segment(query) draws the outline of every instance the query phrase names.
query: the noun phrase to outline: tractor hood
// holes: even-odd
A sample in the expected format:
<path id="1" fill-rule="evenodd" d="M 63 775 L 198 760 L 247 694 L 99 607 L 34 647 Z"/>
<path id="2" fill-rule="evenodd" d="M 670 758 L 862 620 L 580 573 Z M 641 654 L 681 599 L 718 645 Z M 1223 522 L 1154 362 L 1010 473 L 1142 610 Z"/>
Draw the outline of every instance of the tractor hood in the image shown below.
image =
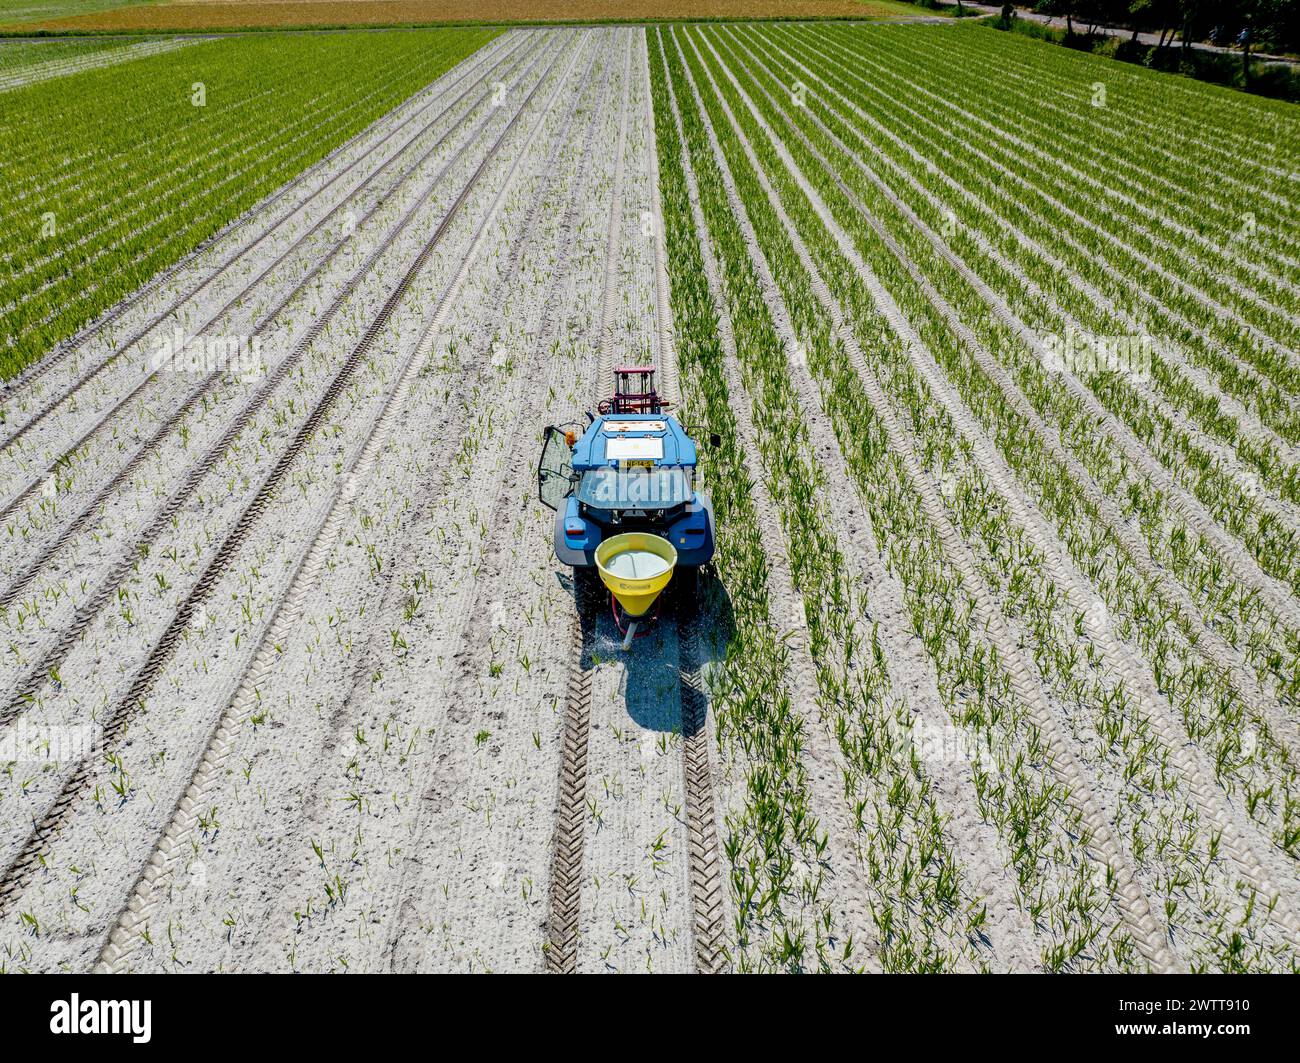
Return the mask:
<path id="1" fill-rule="evenodd" d="M 698 460 L 695 445 L 675 418 L 668 415 L 629 414 L 598 416 L 574 446 L 571 467 L 578 473 L 604 467 L 643 466 L 647 465 L 693 468 Z"/>

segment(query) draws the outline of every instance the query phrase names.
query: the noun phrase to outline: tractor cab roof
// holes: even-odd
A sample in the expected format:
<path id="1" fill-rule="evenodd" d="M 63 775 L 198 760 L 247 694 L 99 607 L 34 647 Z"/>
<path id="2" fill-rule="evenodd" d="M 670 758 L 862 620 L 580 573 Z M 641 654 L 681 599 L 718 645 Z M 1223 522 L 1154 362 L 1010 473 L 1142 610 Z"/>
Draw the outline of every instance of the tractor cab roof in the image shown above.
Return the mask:
<path id="1" fill-rule="evenodd" d="M 597 417 L 574 446 L 572 468 L 578 472 L 600 467 L 633 465 L 673 466 L 694 467 L 697 461 L 696 446 L 676 419 L 667 414 L 614 414 Z"/>

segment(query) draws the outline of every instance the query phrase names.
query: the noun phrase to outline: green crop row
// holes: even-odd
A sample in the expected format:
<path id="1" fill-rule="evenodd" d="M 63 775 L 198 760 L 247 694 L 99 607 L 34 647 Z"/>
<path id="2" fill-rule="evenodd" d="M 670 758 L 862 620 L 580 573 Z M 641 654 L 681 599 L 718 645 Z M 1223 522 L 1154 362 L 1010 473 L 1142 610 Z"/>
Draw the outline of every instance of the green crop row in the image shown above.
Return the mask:
<path id="1" fill-rule="evenodd" d="M 1212 757 L 1224 779 L 1244 786 L 1252 815 L 1278 824 L 1277 842 L 1289 852 L 1300 852 L 1299 811 L 1288 753 L 1273 741 L 1266 720 L 1254 717 L 1224 674 L 1199 654 L 1189 622 L 1156 581 L 1144 579 L 1079 485 L 1052 455 L 965 345 L 945 344 L 935 350 L 945 370 L 1056 528 L 1079 569 L 1091 576 L 1113 614 L 1137 626 L 1143 649 L 1160 670 L 1162 688 L 1170 691 L 1194 739 L 1211 742 Z M 870 211 L 887 225 L 920 268 L 948 296 L 962 318 L 993 356 L 1005 363 L 1028 400 L 1048 422 L 1060 424 L 1062 443 L 1074 450 L 1111 500 L 1137 519 L 1155 558 L 1184 580 L 1232 638 L 1246 644 L 1262 677 L 1293 702 L 1297 669 L 1270 647 L 1271 630 L 1255 633 L 1247 623 L 1260 612 L 1259 602 L 1223 577 L 1221 566 L 1204 545 L 1184 532 L 1165 533 L 1160 498 L 1147 487 L 1125 482 L 1130 470 L 1078 405 L 1002 325 L 990 319 L 982 299 L 919 235 L 890 202 L 865 181 L 854 181 L 854 164 L 830 144 L 802 108 L 771 110 L 779 133 L 802 131 L 839 165 L 829 172 L 796 134 L 785 137 L 791 151 L 847 231 L 858 234 L 857 247 L 892 291 L 906 290 L 913 285 L 898 262 L 864 228 L 861 216 L 836 183 L 836 175 L 853 185 Z M 744 75 L 756 77 L 775 101 L 787 98 L 781 87 L 751 61 Z M 916 310 L 943 332 L 948 327 L 929 300 L 914 294 Z M 1257 728 L 1262 739 L 1253 757 L 1243 754 L 1243 731 L 1248 724 Z"/>
<path id="2" fill-rule="evenodd" d="M 837 78 L 892 105 L 870 112 L 889 132 L 935 161 L 944 160 L 944 180 L 922 170 L 916 176 L 943 198 L 953 198 L 943 187 L 957 182 L 976 213 L 1014 218 L 1018 229 L 1061 257 L 1067 265 L 1158 338 L 1156 380 L 1165 396 L 1235 448 L 1292 501 L 1300 490 L 1296 469 L 1270 449 L 1243 441 L 1238 423 L 1200 392 L 1174 377 L 1159 354 L 1167 344 L 1213 374 L 1222 388 L 1290 441 L 1300 438 L 1300 421 L 1289 395 L 1260 372 L 1251 372 L 1227 352 L 1251 352 L 1251 358 L 1293 389 L 1298 378 L 1287 361 L 1254 341 L 1248 332 L 1168 281 L 1166 275 L 1237 307 L 1258 327 L 1273 310 L 1258 315 L 1238 297 L 1255 295 L 1241 266 L 1236 240 L 1226 240 L 1209 263 L 1200 265 L 1193 250 L 1161 234 L 1161 245 L 1133 212 L 1121 212 L 1090 195 L 1079 196 L 1061 195 L 1076 185 L 1061 161 L 1080 167 L 1088 162 L 1043 130 L 1021 132 L 1022 139 L 1035 144 L 1035 152 L 1019 148 L 1008 131 L 1025 116 L 1004 111 L 998 99 L 986 99 L 982 87 L 964 94 L 960 106 L 949 101 L 950 77 L 940 70 L 920 84 L 910 65 L 895 58 L 891 66 L 862 47 L 857 38 L 826 35 L 818 45 L 843 64 Z M 1008 230 L 981 225 L 992 241 L 1021 264 L 1039 267 L 1032 277 L 1041 284 L 1051 284 L 1051 276 Z M 944 111 L 943 125 L 905 100 L 920 89 Z M 1294 292 L 1278 288 L 1269 298 L 1293 317 L 1300 307 Z M 802 45 L 795 35 L 774 38 L 793 52 Z M 1100 333 L 1130 331 L 1113 319 Z M 951 149 L 957 132 L 965 149 L 959 159 Z M 950 165 L 970 175 L 959 182 Z M 1289 322 L 1273 336 L 1290 334 Z M 1159 262 L 1164 277 L 1150 263 Z"/>
<path id="3" fill-rule="evenodd" d="M 1280 219 L 1297 215 L 1291 162 L 1300 152 L 1300 125 L 1294 104 L 1247 98 L 1209 86 L 1127 66 L 1118 69 L 1107 60 L 1072 52 L 1057 52 L 1004 36 L 992 42 L 962 34 L 926 39 L 931 64 L 970 65 L 973 70 L 1032 99 L 1053 97 L 1078 131 L 1087 134 L 1111 165 L 1136 171 L 1128 191 L 1146 197 L 1148 181 L 1163 198 L 1174 198 L 1186 223 L 1210 235 L 1220 211 L 1229 217 L 1242 189 L 1262 198 L 1267 210 Z M 905 54 L 922 38 L 904 35 L 892 38 Z M 1264 234 L 1266 243 L 1274 252 L 1287 249 L 1276 233 Z M 1107 89 L 1103 100 L 1094 95 L 1098 82 Z"/>
<path id="4" fill-rule="evenodd" d="M 1077 172 L 1090 166 L 1090 155 L 1063 142 L 1058 130 L 1026 108 L 1011 109 L 979 83 L 956 104 L 949 99 L 955 83 L 943 69 L 917 76 L 906 59 L 875 57 L 857 39 L 827 36 L 820 45 L 844 64 L 839 76 L 893 103 L 920 91 L 945 112 L 942 127 L 911 105 L 871 113 L 933 158 L 944 157 L 946 177 L 948 146 L 958 141 L 964 148 L 959 165 L 979 182 L 978 198 L 970 187 L 966 193 L 1016 220 L 1019 228 L 1066 259 L 1068 265 L 1157 338 L 1156 379 L 1164 396 L 1226 442 L 1263 474 L 1268 485 L 1294 501 L 1299 486 L 1295 466 L 1265 444 L 1243 439 L 1237 421 L 1187 381 L 1176 379 L 1159 353 L 1167 347 L 1209 372 L 1221 388 L 1290 442 L 1300 433 L 1294 401 L 1300 377 L 1290 360 L 1252 334 L 1242 319 L 1270 334 L 1273 344 L 1294 344 L 1293 323 L 1300 306 L 1295 288 L 1272 287 L 1244 269 L 1244 242 L 1240 219 L 1206 254 L 1180 240 L 1180 232 L 1152 227 L 1138 214 L 1106 199 L 1107 186 L 1099 181 L 1083 195 L 1072 194 L 1079 184 L 1065 164 Z M 1022 263 L 1037 264 L 1001 226 L 984 230 Z M 1191 290 L 1208 294 L 1238 310 L 1236 318 L 1193 296 Z M 1094 330 L 1103 334 L 1133 330 L 1115 323 Z M 1041 267 L 1033 279 L 1045 281 Z M 1016 140 L 1034 145 L 1026 151 Z M 920 178 L 934 186 L 931 174 Z"/>
<path id="5" fill-rule="evenodd" d="M 989 318 L 982 298 L 934 250 L 858 168 L 859 158 L 828 142 L 826 154 L 844 180 L 867 202 L 880 201 L 879 212 L 930 276 L 952 281 L 944 287 L 955 304 L 968 309 L 968 323 L 986 341 L 989 351 L 1015 359 L 1023 387 L 1028 376 L 1053 405 L 1045 409 L 1033 394 L 1031 398 L 1050 424 L 1054 419 L 1071 428 L 1064 434 L 1090 472 L 1124 508 L 1139 518 L 1153 555 L 1166 563 L 1198 601 L 1208 622 L 1249 655 L 1263 681 L 1274 686 L 1283 697 L 1294 699 L 1299 681 L 1297 634 L 1286 626 L 1248 585 L 1222 579 L 1222 560 L 1172 510 L 1165 499 L 1107 436 L 1091 431 L 1092 415 L 1042 365 L 1009 330 Z M 1297 531 L 1270 514 L 1262 515 L 1243 503 L 1241 485 L 1225 484 L 1222 472 L 1203 460 L 1196 494 L 1215 512 L 1223 512 L 1230 531 L 1254 531 L 1247 538 L 1255 555 L 1270 559 L 1264 569 L 1292 571 L 1286 559 L 1292 557 Z M 890 179 L 891 169 L 876 161 L 893 162 L 889 146 L 868 141 L 835 105 L 841 101 L 829 92 L 809 97 L 807 108 L 790 108 L 791 117 L 806 134 L 823 135 L 809 111 L 847 144 L 862 145 L 873 170 L 936 231 L 945 226 L 946 214 L 934 200 Z M 950 230 L 949 242 L 966 260 L 978 262 L 985 280 L 1008 297 L 1016 313 L 1048 330 L 1064 331 L 1060 320 L 1043 319 L 1044 309 L 981 251 L 974 235 Z M 1171 453 L 1157 420 L 1148 408 L 1145 418 L 1124 407 L 1116 395 L 1133 397 L 1119 373 L 1093 373 L 1085 377 L 1103 399 L 1111 401 L 1171 469 L 1184 470 L 1177 453 Z M 782 60 L 752 33 L 744 41 L 771 70 Z M 832 62 L 823 60 L 817 75 L 839 92 Z M 769 75 L 765 87 L 780 99 L 789 94 Z M 1178 436 L 1176 427 L 1166 424 L 1164 429 Z"/>
<path id="6" fill-rule="evenodd" d="M 1290 968 L 1294 962 L 1283 945 L 1266 932 L 1267 911 L 1217 865 L 1213 831 L 1199 824 L 1176 773 L 1169 770 L 1167 749 L 1128 691 L 1092 645 L 1087 616 L 1070 606 L 1048 572 L 1041 551 L 1016 523 L 1004 500 L 991 487 L 974 453 L 910 362 L 903 347 L 871 305 L 871 297 L 776 154 L 775 149 L 713 55 L 710 44 L 726 55 L 725 45 L 702 34 L 689 45 L 703 54 L 704 64 L 763 166 L 765 175 L 842 302 L 849 309 L 863 346 L 876 356 L 878 371 L 918 440 L 918 449 L 934 482 L 951 484 L 943 496 L 955 523 L 980 561 L 980 574 L 998 594 L 1005 615 L 1017 622 L 1033 651 L 1041 682 L 1068 711 L 1075 741 L 1112 777 L 1123 780 L 1116 817 L 1140 876 L 1156 896 L 1169 897 L 1164 916 L 1195 967 L 1225 970 Z M 787 304 L 809 311 L 796 317 L 800 338 L 814 350 L 827 348 L 825 325 L 812 304 L 806 280 L 779 232 L 782 226 L 750 172 L 750 165 L 717 101 L 707 101 L 765 252 L 790 266 L 782 271 Z M 954 346 L 951 338 L 914 315 L 930 349 Z M 753 61 L 732 54 L 731 72 L 756 71 Z M 905 310 L 926 302 L 921 293 L 902 291 Z M 850 439 L 854 426 L 847 420 L 841 438 Z"/>
<path id="7" fill-rule="evenodd" d="M 1002 101 L 1024 97 L 1035 104 L 1025 111 L 1053 121 L 1064 150 L 1080 150 L 1100 172 L 1111 174 L 1107 181 L 1162 217 L 1187 227 L 1212 245 L 1240 227 L 1242 211 L 1251 210 L 1259 224 L 1255 239 L 1242 247 L 1239 253 L 1254 266 L 1292 283 L 1300 278 L 1297 260 L 1287 234 L 1298 218 L 1292 162 L 1299 148 L 1294 104 L 1283 104 L 1280 114 L 1259 100 L 1238 98 L 1233 115 L 1212 116 L 1211 93 L 1198 84 L 1192 98 L 1177 103 L 1161 98 L 1158 85 L 1178 80 L 1159 75 L 1135 82 L 1126 77 L 1133 69 L 1114 70 L 1113 64 L 1089 62 L 1077 53 L 1005 47 L 1005 40 L 987 42 L 959 33 L 930 39 L 906 34 L 892 38 L 904 61 L 924 58 L 929 68 L 956 66 L 1002 89 Z"/>
<path id="8" fill-rule="evenodd" d="M 1300 534 L 1262 509 L 1244 485 L 1222 468 L 1172 416 L 1147 400 L 1123 373 L 1097 373 L 1088 380 L 1106 406 L 1122 420 L 1178 480 L 1182 481 L 1227 529 L 1241 538 L 1266 572 L 1293 585 L 1300 579 Z M 949 237 L 954 248 L 1004 297 L 1023 310 L 1022 317 L 1028 326 L 1041 335 L 1067 332 L 1068 320 L 1029 292 L 1023 278 L 992 258 L 972 233 L 996 232 L 1007 223 L 973 218 L 976 212 L 965 202 L 953 204 L 962 223 Z M 936 229 L 951 223 L 949 202 L 914 191 L 892 166 L 878 171 L 887 183 Z M 1084 309 L 1082 295 L 1057 280 L 1054 271 L 1038 263 L 1035 280 L 1067 301 L 1071 291 L 1077 316 L 1085 318 L 1085 332 L 1110 336 L 1125 331 L 1120 323 Z M 907 164 L 892 157 L 905 153 L 871 139 L 828 100 L 829 118 L 817 111 L 838 136 L 856 149 L 862 144 L 894 161 L 900 169 Z M 1036 261 L 1021 248 L 1015 259 L 1016 269 L 1035 274 Z M 1166 369 L 1158 353 L 1154 358 L 1156 379 Z M 964 157 L 970 150 L 954 143 L 953 153 Z M 822 100 L 814 98 L 810 106 L 818 109 Z M 826 77 L 835 78 L 833 64 Z M 1041 230 L 1051 236 L 1051 227 Z"/>
<path id="9" fill-rule="evenodd" d="M 75 59 L 108 49 L 128 47 L 133 41 L 97 38 L 88 40 L 51 38 L 36 40 L 18 40 L 0 41 L 0 73 L 11 74 L 30 66 L 57 60 Z"/>
<path id="10" fill-rule="evenodd" d="M 862 855 L 871 877 L 868 907 L 880 944 L 877 958 L 887 969 L 932 971 L 984 965 L 988 958 L 979 936 L 986 909 L 962 878 L 946 838 L 929 779 L 919 770 L 908 745 L 910 709 L 893 696 L 876 625 L 863 626 L 859 618 L 867 607 L 850 581 L 834 528 L 828 524 L 820 499 L 825 490 L 787 368 L 786 353 L 763 304 L 757 278 L 747 264 L 744 242 L 722 192 L 703 125 L 670 40 L 667 56 L 672 93 L 686 133 L 689 166 L 696 175 L 709 238 L 720 254 L 727 302 L 745 393 L 752 396 L 755 430 L 767 488 L 789 544 L 790 577 L 800 596 L 799 618 L 806 626 L 811 660 L 816 674 L 818 711 L 834 732 L 844 759 L 844 784 Z"/>
<path id="11" fill-rule="evenodd" d="M 1296 637 L 1248 585 L 1223 579 L 1223 559 L 1173 514 L 1165 498 L 1130 463 L 1111 438 L 1095 430 L 1095 419 L 1058 377 L 1052 376 L 1014 333 L 989 315 L 985 300 L 953 266 L 940 256 L 897 206 L 864 175 L 860 159 L 833 143 L 818 123 L 822 122 L 849 143 L 856 134 L 851 124 L 814 95 L 805 108 L 787 107 L 779 121 L 798 134 L 791 142 L 792 151 L 808 159 L 806 173 L 825 173 L 824 165 L 808 151 L 799 136 L 808 136 L 825 148 L 821 153 L 839 176 L 897 238 L 920 269 L 938 285 L 985 347 L 1012 372 L 1020 388 L 1048 423 L 1061 425 L 1062 442 L 1075 452 L 1108 497 L 1139 522 L 1153 557 L 1172 571 L 1195 598 L 1208 623 L 1247 655 L 1261 681 L 1292 703 L 1297 690 Z M 1033 433 L 1027 426 L 1019 426 L 1004 398 L 993 387 L 983 401 L 990 404 L 987 412 L 1007 421 L 999 432 Z M 935 204 L 913 195 L 912 204 L 918 216 L 938 227 L 944 221 Z M 789 94 L 765 71 L 758 71 L 773 99 L 785 99 Z M 1022 297 L 1012 303 L 1013 311 L 1030 318 L 1039 312 Z M 1062 467 L 1047 483 L 1061 477 L 1070 493 L 1079 492 Z M 1097 546 L 1091 546 L 1080 563 L 1085 569 L 1095 562 Z M 843 207 L 845 217 L 852 218 L 857 212 L 847 201 Z M 1092 374 L 1092 382 L 1115 374 Z M 886 154 L 870 155 L 872 165 Z M 830 174 L 820 180 L 833 184 Z"/>
<path id="12" fill-rule="evenodd" d="M 263 198 L 496 36 L 496 29 L 452 29 L 413 32 L 277 36 L 227 39 L 6 92 L 0 112 L 0 139 L 15 146 L 0 162 L 5 208 L 0 223 L 0 259 L 6 266 L 0 288 L 0 375 L 10 376 L 208 238 Z"/>
<path id="13" fill-rule="evenodd" d="M 889 567 L 902 583 L 909 620 L 934 662 L 944 703 L 955 728 L 988 753 L 970 765 L 982 817 L 996 828 L 1009 861 L 1018 899 L 1043 941 L 1041 963 L 1051 969 L 1129 968 L 1141 964 L 1113 906 L 1113 884 L 1077 847 L 1089 834 L 1069 805 L 1069 792 L 1049 767 L 1053 759 L 1016 694 L 998 648 L 973 621 L 973 603 L 919 504 L 915 484 L 910 481 L 840 344 L 831 337 L 796 257 L 751 185 L 743 198 L 755 211 L 753 221 L 821 389 L 823 401 Z M 737 349 L 742 365 L 749 361 L 756 422 L 798 422 L 800 414 L 789 392 L 789 364 L 757 288 L 752 265 L 721 191 L 723 184 L 703 144 L 691 156 L 704 198 L 717 201 L 710 215 L 710 236 L 722 255 L 734 311 L 747 325 L 746 343 L 737 324 Z M 899 760 L 890 743 L 888 708 L 877 703 L 884 686 L 862 686 L 860 703 L 842 702 L 832 669 L 818 660 L 823 712 L 831 721 L 847 763 L 891 793 Z M 932 816 L 920 801 L 905 812 L 887 805 L 874 810 L 876 845 L 900 838 L 899 824 L 910 819 L 924 823 Z M 793 566 L 807 566 L 805 539 L 794 526 L 804 515 L 794 511 L 786 521 Z M 914 758 L 902 766 L 926 801 L 932 798 L 922 765 Z M 828 634 L 822 648 L 852 644 L 835 628 L 833 605 L 821 612 Z M 869 867 L 882 894 L 896 888 L 879 864 Z M 815 584 L 804 595 L 812 633 L 819 589 Z M 984 913 L 966 908 L 967 934 L 974 934 Z M 745 189 L 745 168 L 737 165 L 737 179 Z M 847 773 L 846 800 L 855 798 Z M 693 55 L 685 65 L 698 72 Z M 908 958 L 900 949 L 893 962 Z"/>
<path id="14" fill-rule="evenodd" d="M 1183 118 L 1184 110 L 1161 107 L 1144 119 L 1121 116 L 1136 102 L 1137 87 L 1109 79 L 1098 82 L 1088 78 L 1068 53 L 1058 57 L 1066 62 L 1043 69 L 998 69 L 999 60 L 990 49 L 965 47 L 972 41 L 959 35 L 929 41 L 928 54 L 947 63 L 965 63 L 983 79 L 998 71 L 1000 82 L 1015 84 L 1039 104 L 1017 115 L 1006 127 L 1009 133 L 1035 130 L 1045 118 L 1054 120 L 1059 131 L 1066 114 L 1073 118 L 1060 141 L 1063 156 L 1085 172 L 1109 175 L 1108 184 L 1144 208 L 1144 227 L 1153 219 L 1170 223 L 1161 235 L 1246 276 L 1274 276 L 1269 290 L 1282 290 L 1288 278 L 1294 282 L 1295 262 L 1284 238 L 1287 224 L 1294 224 L 1298 216 L 1284 126 L 1270 123 L 1251 139 L 1237 140 L 1223 129 L 1211 131 Z M 1222 239 L 1240 229 L 1242 211 L 1251 209 L 1260 223 L 1257 242 L 1252 241 L 1231 252 Z M 918 39 L 900 40 L 899 69 L 916 69 Z M 979 85 L 980 103 L 999 98 Z M 1241 120 L 1226 129 L 1252 124 Z"/>
<path id="15" fill-rule="evenodd" d="M 771 572 L 753 499 L 751 481 L 723 369 L 718 320 L 710 293 L 681 163 L 682 145 L 674 123 L 655 36 L 649 33 L 651 79 L 671 296 L 686 421 L 707 424 L 722 443 L 701 453 L 701 472 L 709 488 L 718 524 L 717 572 L 728 595 L 732 626 L 724 658 L 709 673 L 710 702 L 720 746 L 744 766 L 744 807 L 726 815 L 723 845 L 728 862 L 735 913 L 733 963 L 740 970 L 803 970 L 812 962 L 822 970 L 852 959 L 852 942 L 840 943 L 837 956 L 823 935 L 830 920 L 820 896 L 825 835 L 811 809 L 800 753 L 805 740 L 785 682 L 788 648 L 776 637 L 768 588 Z M 795 868 L 796 859 L 812 872 L 805 876 Z"/>

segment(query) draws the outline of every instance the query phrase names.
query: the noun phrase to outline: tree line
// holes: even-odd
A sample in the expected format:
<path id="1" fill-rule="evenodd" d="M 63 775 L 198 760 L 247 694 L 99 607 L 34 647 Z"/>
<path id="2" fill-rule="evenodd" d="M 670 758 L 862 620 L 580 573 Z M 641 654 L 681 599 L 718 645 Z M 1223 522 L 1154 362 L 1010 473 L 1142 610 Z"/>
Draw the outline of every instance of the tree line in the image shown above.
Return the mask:
<path id="1" fill-rule="evenodd" d="M 1090 33 L 1100 26 L 1125 26 L 1137 33 L 1148 32 L 1158 35 L 1157 48 L 1161 50 L 1193 42 L 1207 42 L 1242 51 L 1244 56 L 1253 51 L 1292 53 L 1300 51 L 1300 0 L 1040 0 L 1033 10 L 1064 18 L 1069 33 Z"/>

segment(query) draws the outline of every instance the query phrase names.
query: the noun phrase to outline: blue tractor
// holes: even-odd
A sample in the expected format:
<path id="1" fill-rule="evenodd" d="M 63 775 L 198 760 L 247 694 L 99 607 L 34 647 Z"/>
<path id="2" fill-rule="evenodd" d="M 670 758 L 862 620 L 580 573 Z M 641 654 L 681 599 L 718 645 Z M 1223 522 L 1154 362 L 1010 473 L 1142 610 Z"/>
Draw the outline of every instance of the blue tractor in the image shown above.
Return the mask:
<path id="1" fill-rule="evenodd" d="M 696 571 L 713 557 L 715 546 L 712 503 L 706 493 L 694 488 L 698 446 L 656 393 L 653 368 L 635 367 L 615 369 L 615 395 L 599 404 L 595 415 L 587 414 L 588 423 L 547 427 L 538 468 L 539 499 L 555 512 L 554 547 L 557 558 L 577 573 L 596 567 L 616 600 L 619 596 L 605 564 L 616 536 L 621 544 L 654 535 L 671 545 L 671 550 L 654 547 L 677 570 Z M 618 571 L 619 563 L 612 560 L 609 568 Z"/>

